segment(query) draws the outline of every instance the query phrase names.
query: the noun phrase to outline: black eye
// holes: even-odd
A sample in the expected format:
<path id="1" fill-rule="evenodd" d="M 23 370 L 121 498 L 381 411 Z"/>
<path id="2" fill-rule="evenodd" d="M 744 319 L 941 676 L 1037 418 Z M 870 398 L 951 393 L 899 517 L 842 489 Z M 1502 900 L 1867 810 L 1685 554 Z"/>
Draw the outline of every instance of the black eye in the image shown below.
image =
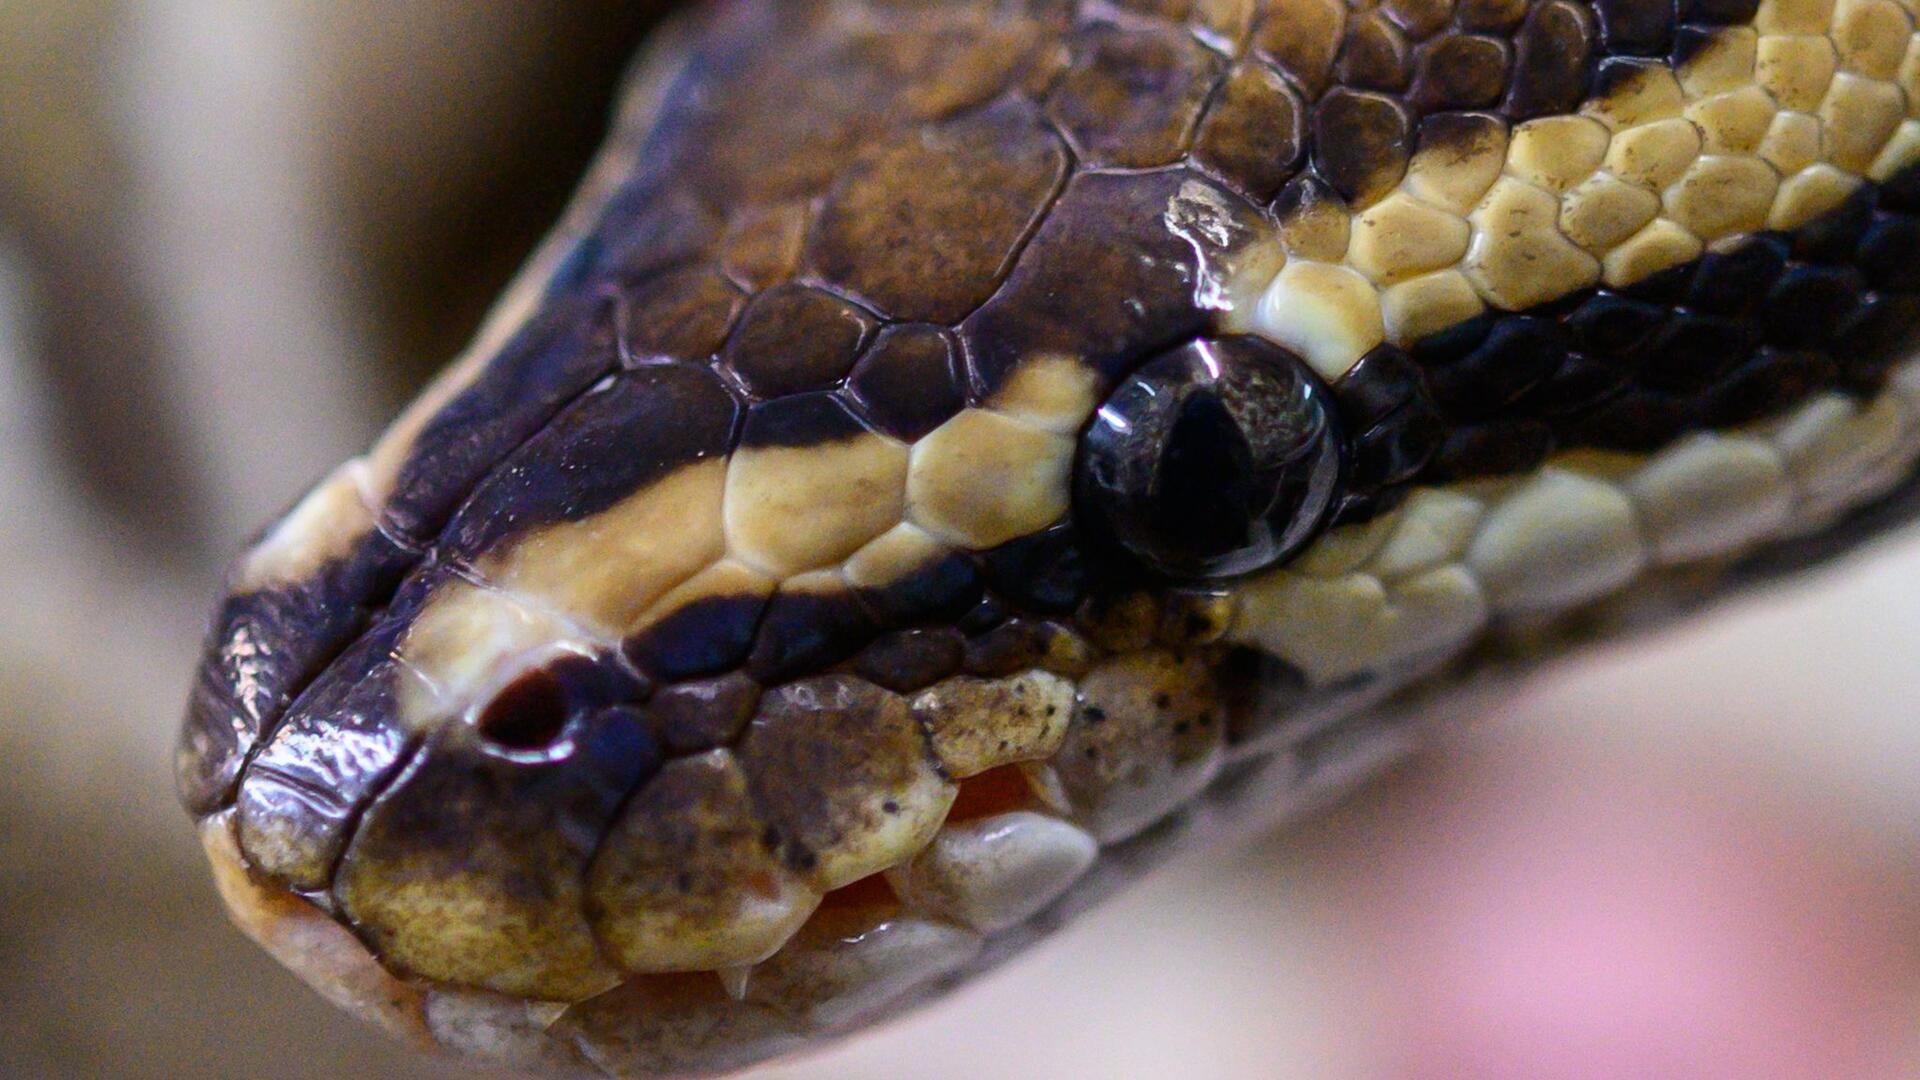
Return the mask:
<path id="1" fill-rule="evenodd" d="M 1338 496 L 1343 469 L 1342 440 L 1329 391 L 1290 352 L 1253 337 L 1196 341 L 1155 358 L 1133 373 L 1101 406 L 1082 442 L 1076 477 L 1076 509 L 1082 521 L 1163 573 L 1183 578 L 1232 576 L 1271 565 L 1298 551 L 1318 532 Z"/>

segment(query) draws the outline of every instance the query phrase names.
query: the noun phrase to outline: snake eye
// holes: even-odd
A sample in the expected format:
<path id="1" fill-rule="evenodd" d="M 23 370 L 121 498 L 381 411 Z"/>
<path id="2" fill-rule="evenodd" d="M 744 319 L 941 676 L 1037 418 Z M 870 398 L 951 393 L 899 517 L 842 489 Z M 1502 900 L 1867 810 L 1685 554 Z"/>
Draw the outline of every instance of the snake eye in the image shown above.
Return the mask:
<path id="1" fill-rule="evenodd" d="M 1157 570 L 1178 578 L 1221 577 L 1247 573 L 1273 564 L 1300 550 L 1317 532 L 1338 496 L 1343 472 L 1342 441 L 1330 392 L 1289 352 L 1253 337 L 1196 341 L 1156 357 L 1134 372 L 1102 405 L 1082 441 L 1076 476 L 1076 507 L 1081 520 Z"/>

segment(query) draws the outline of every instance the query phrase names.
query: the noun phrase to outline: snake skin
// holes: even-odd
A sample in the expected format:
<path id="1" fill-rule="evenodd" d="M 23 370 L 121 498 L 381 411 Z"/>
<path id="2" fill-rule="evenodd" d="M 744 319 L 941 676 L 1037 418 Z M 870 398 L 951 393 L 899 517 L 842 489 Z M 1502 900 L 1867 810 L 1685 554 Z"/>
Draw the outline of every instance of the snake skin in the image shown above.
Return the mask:
<path id="1" fill-rule="evenodd" d="M 327 996 L 419 1043 L 549 1073 L 641 1075 L 726 1071 L 847 1031 L 953 986 L 1139 873 L 1208 814 L 1334 787 L 1543 657 L 1827 555 L 1912 474 L 1920 448 L 1920 367 L 1907 361 L 1920 303 L 1920 7 L 1909 0 L 824 0 L 700 6 L 641 61 L 615 134 L 575 206 L 471 348 L 370 451 L 324 480 L 237 561 L 196 681 L 178 753 L 178 781 L 237 923 Z M 1090 418 L 1150 360 L 1182 348 L 1284 355 L 1331 403 L 1341 485 L 1313 540 L 1287 560 L 1233 578 L 1171 580 L 1112 550 L 1072 478 Z"/>

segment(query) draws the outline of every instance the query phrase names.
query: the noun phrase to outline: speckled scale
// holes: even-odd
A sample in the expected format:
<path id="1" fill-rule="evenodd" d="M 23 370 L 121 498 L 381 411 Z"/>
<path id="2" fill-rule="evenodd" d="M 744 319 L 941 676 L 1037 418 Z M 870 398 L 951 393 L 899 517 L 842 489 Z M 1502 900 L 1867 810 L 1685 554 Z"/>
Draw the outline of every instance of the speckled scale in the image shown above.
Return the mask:
<path id="1" fill-rule="evenodd" d="M 1079 33 L 1069 44 L 1075 59 L 1048 99 L 1047 114 L 1065 134 L 1082 160 L 1093 166 L 1147 167 L 1171 164 L 1184 156 L 1198 116 L 1220 73 L 1219 58 L 1189 35 L 1175 30 L 1127 30 L 1096 24 Z"/>
<path id="2" fill-rule="evenodd" d="M 883 826 L 879 820 L 900 811 L 866 803 L 867 790 L 904 788 L 912 783 L 916 773 L 931 766 L 923 734 L 902 699 L 867 682 L 844 676 L 825 676 L 788 685 L 767 694 L 737 751 L 752 792 L 777 840 L 772 845 L 789 867 L 804 874 L 820 871 L 822 858 L 857 835 Z"/>
<path id="3" fill-rule="evenodd" d="M 946 124 L 916 131 L 848 171 L 829 189 L 807 245 L 807 259 L 824 279 L 868 300 L 878 311 L 898 319 L 953 323 L 989 296 L 1037 220 L 1043 214 L 1068 169 L 1067 149 L 1030 104 L 1010 100 Z"/>
<path id="4" fill-rule="evenodd" d="M 429 739 L 398 779 L 370 805 L 338 872 L 334 889 L 341 905 L 382 956 L 401 970 L 543 1000 L 581 1000 L 620 982 L 618 972 L 602 959 L 580 903 L 586 867 L 622 801 L 658 764 L 657 750 L 636 720 L 620 710 L 590 713 L 572 722 L 566 738 L 548 751 L 518 756 L 487 745 L 469 728 L 452 725 Z"/>

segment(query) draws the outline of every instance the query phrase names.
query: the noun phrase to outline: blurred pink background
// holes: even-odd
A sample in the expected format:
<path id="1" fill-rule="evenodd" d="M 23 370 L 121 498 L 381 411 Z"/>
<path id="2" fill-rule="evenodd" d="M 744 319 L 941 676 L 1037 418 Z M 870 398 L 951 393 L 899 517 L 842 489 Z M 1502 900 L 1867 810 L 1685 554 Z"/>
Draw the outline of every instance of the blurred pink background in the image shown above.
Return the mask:
<path id="1" fill-rule="evenodd" d="M 425 373 L 450 353 L 570 186 L 598 129 L 620 64 L 658 5 L 572 0 L 534 8 L 469 0 L 232 5 L 213 0 L 80 0 L 0 9 L 0 622 L 0 1075 L 158 1077 L 456 1076 L 462 1069 L 412 1058 L 324 1006 L 224 925 L 169 785 L 167 750 L 220 561 L 253 525 L 370 435 Z M 1910 532 L 1831 569 L 1678 627 L 1550 669 L 1470 727 L 1333 810 L 1288 831 L 1251 819 L 939 1007 L 760 1075 L 785 1078 L 1175 1077 L 1266 1078 L 1913 1077 L 1920 1063 L 1920 536 Z"/>

